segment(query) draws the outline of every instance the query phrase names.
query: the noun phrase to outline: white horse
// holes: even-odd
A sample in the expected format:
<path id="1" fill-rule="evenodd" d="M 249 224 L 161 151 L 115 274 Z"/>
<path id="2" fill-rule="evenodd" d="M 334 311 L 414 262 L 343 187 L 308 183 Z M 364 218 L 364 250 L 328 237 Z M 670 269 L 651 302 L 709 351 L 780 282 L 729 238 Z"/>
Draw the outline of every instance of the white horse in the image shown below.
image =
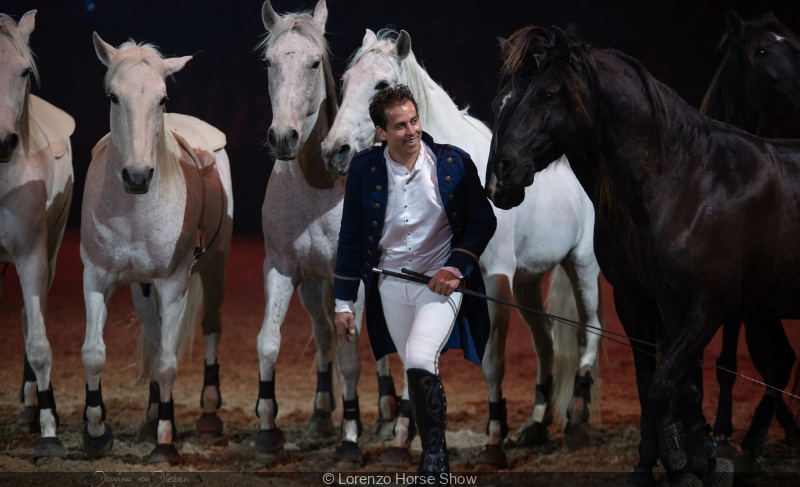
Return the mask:
<path id="1" fill-rule="evenodd" d="M 575 314 L 575 300 L 559 298 L 560 308 L 551 310 L 558 314 L 578 315 L 583 322 L 599 328 L 598 310 L 601 300 L 598 284 L 599 268 L 593 253 L 594 209 L 567 164 L 560 164 L 538 177 L 519 210 L 495 211 L 498 221 L 496 233 L 480 260 L 488 295 L 508 301 L 514 296 L 520 305 L 542 310 L 541 291 L 542 275 L 556 267 L 550 296 L 560 293 L 573 294 L 570 284 L 556 265 L 561 264 L 575 287 L 574 295 L 580 304 Z M 336 174 L 346 174 L 351 158 L 359 151 L 369 147 L 376 141 L 374 125 L 368 115 L 368 101 L 377 90 L 399 84 L 406 84 L 416 96 L 422 128 L 440 143 L 451 143 L 470 153 L 483 178 L 490 149 L 491 132 L 483 123 L 459 110 L 449 96 L 416 61 L 408 33 L 385 30 L 377 35 L 367 28 L 361 48 L 354 53 L 343 79 L 343 102 L 322 148 L 328 169 Z M 483 371 L 489 388 L 490 418 L 487 428 L 488 442 L 477 462 L 499 466 L 508 465 L 500 445 L 507 432 L 505 402 L 500 388 L 504 374 L 504 355 L 510 308 L 489 302 L 492 330 L 483 360 Z M 527 312 L 520 312 L 531 332 L 539 361 L 536 404 L 530 420 L 518 432 L 520 444 L 540 443 L 547 439 L 547 426 L 551 420 L 550 406 L 553 345 L 552 325 L 542 316 Z M 556 368 L 555 385 L 569 394 L 561 399 L 561 409 L 566 416 L 573 389 L 572 375 L 579 373 L 578 382 L 585 383 L 596 363 L 598 337 L 591 334 L 582 338 L 579 361 L 575 329 L 559 324 L 556 328 L 556 342 L 573 344 L 572 363 Z M 402 467 L 409 464 L 407 420 L 397 422 L 394 444 L 384 458 L 384 465 Z M 582 424 L 588 420 L 588 397 L 572 400 L 572 414 Z M 404 386 L 403 399 L 409 398 Z"/>
<path id="2" fill-rule="evenodd" d="M 45 321 L 47 294 L 53 280 L 57 253 L 62 239 L 72 197 L 73 178 L 72 151 L 69 137 L 74 129 L 74 122 L 70 116 L 29 93 L 32 79 L 38 79 L 35 63 L 27 41 L 34 28 L 36 10 L 26 12 L 17 25 L 11 17 L 0 13 L 0 264 L 4 269 L 10 262 L 16 266 L 23 294 L 22 329 L 25 341 L 25 358 L 23 384 L 19 399 L 26 405 L 18 418 L 18 425 L 29 432 L 41 429 L 42 436 L 34 451 L 34 458 L 64 456 L 66 452 L 56 433 L 59 421 L 50 381 L 52 362 L 51 348 L 46 336 Z"/>
<path id="3" fill-rule="evenodd" d="M 363 464 L 362 454 L 357 444 L 361 429 L 356 389 L 361 370 L 357 339 L 347 342 L 338 339 L 333 327 L 333 271 L 344 197 L 344 178 L 335 176 L 325 170 L 319 147 L 337 111 L 335 90 L 324 32 L 327 10 L 325 0 L 319 0 L 313 13 L 277 15 L 268 0 L 262 6 L 262 19 L 268 34 L 260 46 L 267 65 L 273 117 L 268 138 L 276 157 L 261 211 L 266 253 L 263 270 L 266 311 L 257 344 L 260 364 L 259 398 L 255 409 L 261 423 L 256 438 L 256 458 L 263 464 L 272 465 L 283 453 L 284 436 L 275 421 L 278 410 L 274 389 L 275 365 L 280 347 L 281 329 L 293 291 L 297 288 L 302 303 L 312 320 L 313 333 L 317 344 L 318 378 L 313 414 L 308 423 L 306 434 L 312 436 L 336 434 L 330 415 L 335 406 L 332 388 L 332 357 L 336 352 L 343 393 L 343 415 L 340 444 L 336 449 L 334 460 L 357 467 Z M 383 389 L 381 416 L 390 426 L 396 401 L 393 390 Z M 392 384 L 387 359 L 378 362 L 379 382 Z M 363 288 L 356 312 L 357 329 L 360 334 L 363 299 Z"/>
<path id="4" fill-rule="evenodd" d="M 136 310 L 142 320 L 144 337 L 140 338 L 141 379 L 151 379 L 151 396 L 147 417 L 156 422 L 156 446 L 149 456 L 150 463 L 179 463 L 180 455 L 172 444 L 175 434 L 172 394 L 180 346 L 192 335 L 202 305 L 206 305 L 202 323 L 206 349 L 206 371 L 201 403 L 204 412 L 197 425 L 199 433 L 220 434 L 223 426 L 215 413 L 221 405 L 216 354 L 221 327 L 220 309 L 225 289 L 225 268 L 230 250 L 233 204 L 230 172 L 224 134 L 194 117 L 165 113 L 166 91 L 165 78 L 182 69 L 192 56 L 164 59 L 153 46 L 128 42 L 116 49 L 94 34 L 94 47 L 101 62 L 108 67 L 104 85 L 110 101 L 110 133 L 96 145 L 86 179 L 81 226 L 81 255 L 84 266 L 84 293 L 87 317 L 86 336 L 82 351 L 87 376 L 84 447 L 90 457 L 104 456 L 114 443 L 102 399 L 101 374 L 106 355 L 103 334 L 109 299 L 120 286 L 130 284 Z"/>

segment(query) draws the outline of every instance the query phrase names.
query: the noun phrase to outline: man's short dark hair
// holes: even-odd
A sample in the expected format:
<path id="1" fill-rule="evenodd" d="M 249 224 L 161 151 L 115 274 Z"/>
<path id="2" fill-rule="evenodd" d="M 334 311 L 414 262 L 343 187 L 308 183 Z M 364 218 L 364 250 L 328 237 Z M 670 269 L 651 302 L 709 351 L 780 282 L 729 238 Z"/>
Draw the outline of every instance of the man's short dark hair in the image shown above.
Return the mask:
<path id="1" fill-rule="evenodd" d="M 404 104 L 410 100 L 414 106 L 415 111 L 419 113 L 418 107 L 413 95 L 407 86 L 400 84 L 393 87 L 386 88 L 379 91 L 372 96 L 369 106 L 369 113 L 374 125 L 378 126 L 385 130 L 387 123 L 385 113 L 385 109 L 395 106 Z"/>

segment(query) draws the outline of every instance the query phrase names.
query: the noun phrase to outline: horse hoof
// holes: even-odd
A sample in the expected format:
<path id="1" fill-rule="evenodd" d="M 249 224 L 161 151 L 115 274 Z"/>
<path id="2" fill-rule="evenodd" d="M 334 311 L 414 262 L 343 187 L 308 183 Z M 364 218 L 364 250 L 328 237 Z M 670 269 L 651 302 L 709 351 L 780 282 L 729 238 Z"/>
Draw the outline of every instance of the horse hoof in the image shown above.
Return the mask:
<path id="1" fill-rule="evenodd" d="M 714 469 L 703 476 L 703 486 L 708 487 L 730 487 L 733 485 L 734 473 L 734 465 L 730 460 L 722 458 L 716 458 Z"/>
<path id="2" fill-rule="evenodd" d="M 739 456 L 739 452 L 735 445 L 728 439 L 720 439 L 715 444 L 716 448 L 714 456 L 717 458 L 722 458 L 731 459 L 735 458 Z"/>
<path id="3" fill-rule="evenodd" d="M 629 487 L 656 487 L 656 482 L 655 477 L 651 469 L 647 469 L 636 467 L 627 475 L 624 486 Z"/>
<path id="4" fill-rule="evenodd" d="M 276 465 L 283 456 L 284 452 L 285 437 L 278 427 L 268 430 L 257 430 L 255 437 L 255 456 L 257 461 L 262 465 L 266 467 L 272 467 Z"/>
<path id="5" fill-rule="evenodd" d="M 205 411 L 197 421 L 196 426 L 196 431 L 200 437 L 213 438 L 221 437 L 223 430 L 223 423 L 216 413 L 206 413 Z"/>
<path id="6" fill-rule="evenodd" d="M 327 411 L 322 411 L 315 408 L 313 413 L 308 422 L 305 435 L 309 438 L 317 439 L 335 436 L 337 433 L 336 429 L 331 418 L 331 413 Z"/>
<path id="7" fill-rule="evenodd" d="M 517 448 L 535 448 L 539 446 L 547 445 L 550 438 L 550 433 L 544 423 L 529 421 L 522 425 L 517 432 L 517 439 L 513 440 L 509 438 L 506 442 L 510 447 Z"/>
<path id="8" fill-rule="evenodd" d="M 110 426 L 105 422 L 105 431 L 100 437 L 92 437 L 88 430 L 88 426 L 85 426 L 83 432 L 83 442 L 84 450 L 90 459 L 96 459 L 104 457 L 110 452 L 113 446 L 113 434 Z"/>
<path id="9" fill-rule="evenodd" d="M 39 408 L 34 406 L 25 406 L 22 411 L 18 414 L 16 424 L 16 430 L 29 434 L 38 433 L 40 432 L 39 413 Z"/>
<path id="10" fill-rule="evenodd" d="M 334 454 L 334 463 L 337 469 L 360 469 L 364 464 L 362 451 L 355 442 L 344 440 L 336 447 Z"/>
<path id="11" fill-rule="evenodd" d="M 167 463 L 171 465 L 175 465 L 180 464 L 181 458 L 179 453 L 172 443 L 167 444 L 157 444 L 150 454 L 148 462 L 152 465 Z"/>
<path id="12" fill-rule="evenodd" d="M 570 451 L 575 451 L 590 445 L 591 441 L 590 433 L 591 431 L 591 425 L 587 422 L 582 422 L 578 424 L 568 424 L 565 429 L 564 435 L 565 443 Z"/>
<path id="13" fill-rule="evenodd" d="M 745 451 L 738 457 L 732 460 L 733 467 L 735 472 L 745 474 L 755 474 L 763 472 L 763 467 L 760 460 L 754 453 Z"/>
<path id="14" fill-rule="evenodd" d="M 380 439 L 386 441 L 394 439 L 394 427 L 396 420 L 394 419 L 379 419 L 376 428 L 375 435 Z"/>
<path id="15" fill-rule="evenodd" d="M 481 450 L 475 464 L 488 466 L 500 469 L 507 469 L 509 465 L 508 464 L 507 456 L 500 445 L 486 444 Z"/>
<path id="16" fill-rule="evenodd" d="M 62 458 L 66 457 L 66 451 L 60 440 L 56 437 L 42 437 L 39 441 L 34 450 L 34 460 L 38 462 L 41 459 L 58 458 Z"/>
<path id="17" fill-rule="evenodd" d="M 137 433 L 137 443 L 151 442 L 157 439 L 158 419 L 151 419 L 145 421 L 142 425 Z"/>
<path id="18" fill-rule="evenodd" d="M 413 458 L 410 453 L 409 448 L 391 446 L 382 458 L 382 466 L 385 468 L 406 470 L 414 464 Z"/>
<path id="19" fill-rule="evenodd" d="M 667 487 L 703 487 L 703 483 L 698 477 L 691 473 L 687 473 L 682 475 L 676 480 L 667 482 Z"/>

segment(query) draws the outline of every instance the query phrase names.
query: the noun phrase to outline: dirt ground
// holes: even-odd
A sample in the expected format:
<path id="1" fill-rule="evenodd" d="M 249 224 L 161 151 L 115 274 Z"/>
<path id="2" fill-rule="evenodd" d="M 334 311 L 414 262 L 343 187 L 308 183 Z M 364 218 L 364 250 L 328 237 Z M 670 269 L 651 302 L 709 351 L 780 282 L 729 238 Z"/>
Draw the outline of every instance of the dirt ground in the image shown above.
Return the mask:
<path id="1" fill-rule="evenodd" d="M 228 270 L 228 292 L 223 308 L 224 327 L 219 352 L 221 387 L 224 403 L 220 413 L 226 429 L 221 439 L 201 442 L 193 430 L 200 413 L 199 398 L 202 381 L 203 343 L 199 329 L 192 348 L 180 364 L 174 395 L 178 434 L 176 445 L 183 457 L 182 465 L 158 469 L 176 474 L 199 472 L 329 472 L 336 439 L 318 442 L 304 439 L 305 424 L 312 410 L 315 385 L 315 349 L 309 320 L 295 296 L 282 330 L 282 344 L 276 372 L 276 395 L 280 404 L 278 423 L 287 437 L 286 456 L 275 469 L 264 470 L 254 458 L 254 433 L 258 424 L 254 411 L 258 382 L 258 365 L 255 341 L 264 313 L 261 267 L 264 251 L 260 236 L 236 234 Z M 103 373 L 103 393 L 115 439 L 112 453 L 103 460 L 89 461 L 82 449 L 82 440 L 85 373 L 81 358 L 85 319 L 78 231 L 69 229 L 60 253 L 56 278 L 50 293 L 47 326 L 54 357 L 52 377 L 61 423 L 59 434 L 69 455 L 43 470 L 63 472 L 115 472 L 124 477 L 126 472 L 154 472 L 146 461 L 153 444 L 136 444 L 135 434 L 145 414 L 148 387 L 132 385 L 138 371 L 130 367 L 138 333 L 129 292 L 124 287 L 111 301 L 105 335 L 107 360 Z M 593 412 L 592 447 L 568 453 L 558 427 L 551 427 L 551 437 L 559 443 L 555 452 L 520 449 L 507 449 L 511 472 L 628 472 L 637 460 L 639 410 L 630 348 L 606 341 L 602 361 L 600 402 Z M 0 313 L 4 336 L 0 343 L 0 472 L 37 472 L 31 456 L 39 436 L 18 432 L 15 427 L 24 348 L 19 319 L 22 302 L 17 276 L 11 266 L 6 275 Z M 465 363 L 458 352 L 448 352 L 442 356 L 441 367 L 448 398 L 448 445 L 451 451 L 451 469 L 455 472 L 481 472 L 474 462 L 485 440 L 484 432 L 488 413 L 486 388 L 480 368 Z M 528 418 L 533 408 L 536 362 L 529 333 L 517 314 L 513 313 L 507 345 L 506 379 L 503 388 L 507 402 L 511 435 Z M 366 337 L 361 337 L 362 373 L 359 392 L 364 433 L 360 441 L 366 459 L 362 472 L 382 472 L 380 458 L 389 446 L 373 434 L 377 416 L 377 388 L 375 366 Z M 739 378 L 734 391 L 735 444 L 739 444 L 764 387 Z M 800 472 L 799 452 L 782 444 L 783 431 L 773 422 L 765 459 L 766 470 L 780 472 Z M 714 368 L 705 367 L 706 393 L 704 406 L 706 417 L 713 423 L 717 390 Z M 614 310 L 611 289 L 606 283 L 607 328 L 622 332 Z M 747 355 L 742 335 L 739 351 L 740 372 L 760 379 Z M 796 348 L 800 343 L 800 322 L 791 323 L 786 330 Z M 704 357 L 713 364 L 720 350 L 719 333 Z M 400 388 L 401 366 L 393 356 L 394 381 Z M 333 417 L 337 425 L 341 417 L 341 402 Z M 340 385 L 335 384 L 335 395 L 340 402 Z M 411 450 L 419 452 L 418 439 Z"/>

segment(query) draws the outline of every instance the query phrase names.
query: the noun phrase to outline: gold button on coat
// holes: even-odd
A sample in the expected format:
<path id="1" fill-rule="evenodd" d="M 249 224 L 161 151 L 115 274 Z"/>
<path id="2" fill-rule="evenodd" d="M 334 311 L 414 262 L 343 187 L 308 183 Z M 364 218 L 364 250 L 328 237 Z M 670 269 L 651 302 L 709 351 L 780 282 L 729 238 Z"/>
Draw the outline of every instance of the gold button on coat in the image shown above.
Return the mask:
<path id="1" fill-rule="evenodd" d="M 447 164 L 452 164 L 453 160 L 452 157 L 447 157 L 446 160 Z"/>
<path id="2" fill-rule="evenodd" d="M 368 236 L 368 240 L 371 242 L 375 241 L 373 240 L 375 239 L 371 236 Z"/>
<path id="3" fill-rule="evenodd" d="M 378 185 L 376 185 L 375 188 L 376 191 L 378 192 L 382 191 L 382 186 Z"/>
<path id="4" fill-rule="evenodd" d="M 446 176 L 444 179 L 444 181 L 448 183 L 451 182 L 452 178 L 450 176 Z"/>
<path id="5" fill-rule="evenodd" d="M 379 203 L 375 203 L 374 206 L 374 207 L 376 210 L 380 209 L 381 205 Z"/>
<path id="6" fill-rule="evenodd" d="M 377 227 L 378 226 L 378 222 L 376 221 L 372 221 L 372 225 L 373 227 Z"/>
<path id="7" fill-rule="evenodd" d="M 373 173 L 373 174 L 377 172 L 377 167 L 372 167 L 371 169 L 371 173 Z"/>
<path id="8" fill-rule="evenodd" d="M 454 195 L 452 193 L 449 197 L 449 200 L 453 200 L 454 199 Z"/>

